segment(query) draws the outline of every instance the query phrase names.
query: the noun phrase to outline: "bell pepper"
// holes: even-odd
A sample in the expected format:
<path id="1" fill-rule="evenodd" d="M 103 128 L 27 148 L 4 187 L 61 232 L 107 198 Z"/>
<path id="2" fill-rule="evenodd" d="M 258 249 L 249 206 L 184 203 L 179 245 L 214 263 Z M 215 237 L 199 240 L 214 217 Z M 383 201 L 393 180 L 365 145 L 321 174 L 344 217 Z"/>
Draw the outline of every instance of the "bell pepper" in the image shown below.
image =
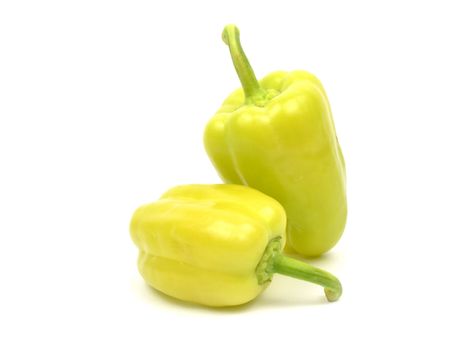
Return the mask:
<path id="1" fill-rule="evenodd" d="M 258 82 L 240 43 L 239 31 L 235 25 L 227 25 L 223 32 L 223 40 L 228 45 L 234 66 L 242 85 L 228 97 L 206 127 L 204 137 L 205 148 L 214 166 L 225 183 L 240 184 L 255 188 L 276 199 L 284 206 L 288 217 L 287 246 L 303 256 L 310 257 L 319 256 L 333 247 L 339 240 L 345 227 L 347 212 L 345 163 L 337 137 L 329 103 L 323 86 L 315 76 L 305 71 L 273 72 Z"/>
<path id="2" fill-rule="evenodd" d="M 244 186 L 220 184 L 217 185 L 189 185 L 175 187 L 163 194 L 158 201 L 139 207 L 133 215 L 130 226 L 132 240 L 139 249 L 138 268 L 145 281 L 154 288 L 168 295 L 182 300 L 210 306 L 226 306 L 243 304 L 253 299 L 267 287 L 275 272 L 309 281 L 325 287 L 325 294 L 329 301 L 336 301 L 341 296 L 341 284 L 333 275 L 301 261 L 282 255 L 286 224 L 286 215 L 283 208 L 277 201 L 258 191 Z"/>

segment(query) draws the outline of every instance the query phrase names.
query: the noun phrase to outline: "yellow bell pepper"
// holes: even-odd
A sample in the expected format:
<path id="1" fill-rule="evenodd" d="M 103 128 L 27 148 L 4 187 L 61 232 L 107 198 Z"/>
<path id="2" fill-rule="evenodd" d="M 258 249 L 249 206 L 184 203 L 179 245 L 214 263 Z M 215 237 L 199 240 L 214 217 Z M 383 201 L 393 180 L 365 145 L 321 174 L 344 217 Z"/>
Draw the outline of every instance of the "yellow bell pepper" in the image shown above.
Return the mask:
<path id="1" fill-rule="evenodd" d="M 341 284 L 333 275 L 300 261 L 280 254 L 285 242 L 286 215 L 283 208 L 277 201 L 258 191 L 244 186 L 219 184 L 221 185 L 196 185 L 178 186 L 168 191 L 156 202 L 142 206 L 134 212 L 130 226 L 131 238 L 140 251 L 138 261 L 138 268 L 145 281 L 154 288 L 168 295 L 183 300 L 210 306 L 226 306 L 243 304 L 253 299 L 267 287 L 275 272 L 310 281 L 325 287 L 325 292 L 329 301 L 337 300 L 341 293 Z"/>
<path id="2" fill-rule="evenodd" d="M 229 47 L 233 62 L 243 87 L 230 95 L 207 125 L 204 136 L 205 148 L 213 164 L 224 182 L 245 185 L 257 189 L 279 201 L 285 209 L 288 216 L 287 245 L 296 252 L 307 257 L 318 256 L 331 249 L 339 240 L 344 230 L 347 216 L 346 181 L 345 163 L 337 137 L 328 100 L 324 88 L 315 76 L 305 71 L 273 72 L 258 82 L 241 45 L 237 27 L 228 24 L 223 33 L 223 39 Z"/>

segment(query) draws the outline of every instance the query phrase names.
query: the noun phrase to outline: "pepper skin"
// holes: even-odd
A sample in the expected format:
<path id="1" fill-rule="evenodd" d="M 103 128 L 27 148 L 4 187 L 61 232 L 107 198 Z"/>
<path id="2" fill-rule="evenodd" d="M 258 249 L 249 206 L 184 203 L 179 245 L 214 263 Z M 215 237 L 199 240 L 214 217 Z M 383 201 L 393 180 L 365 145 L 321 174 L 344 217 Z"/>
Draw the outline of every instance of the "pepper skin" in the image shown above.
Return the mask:
<path id="1" fill-rule="evenodd" d="M 319 256 L 330 249 L 338 242 L 345 228 L 347 213 L 345 163 L 337 137 L 327 96 L 319 80 L 306 71 L 273 72 L 258 82 L 241 46 L 237 27 L 228 24 L 223 33 L 223 39 L 229 47 L 233 62 L 243 87 L 230 95 L 207 125 L 204 136 L 205 148 L 210 159 L 225 183 L 241 184 L 255 188 L 276 199 L 284 206 L 288 217 L 287 246 L 305 257 Z"/>
<path id="2" fill-rule="evenodd" d="M 275 272 L 310 281 L 323 286 L 329 301 L 337 300 L 342 292 L 340 282 L 332 275 L 303 262 L 282 255 L 286 222 L 286 215 L 282 207 L 277 201 L 258 191 L 244 186 L 219 184 L 220 185 L 191 185 L 175 187 L 164 194 L 157 202 L 142 206 L 134 212 L 130 226 L 131 238 L 139 249 L 138 268 L 145 281 L 154 288 L 166 294 L 182 300 L 210 306 L 226 306 L 243 304 L 253 299 L 267 287 Z"/>

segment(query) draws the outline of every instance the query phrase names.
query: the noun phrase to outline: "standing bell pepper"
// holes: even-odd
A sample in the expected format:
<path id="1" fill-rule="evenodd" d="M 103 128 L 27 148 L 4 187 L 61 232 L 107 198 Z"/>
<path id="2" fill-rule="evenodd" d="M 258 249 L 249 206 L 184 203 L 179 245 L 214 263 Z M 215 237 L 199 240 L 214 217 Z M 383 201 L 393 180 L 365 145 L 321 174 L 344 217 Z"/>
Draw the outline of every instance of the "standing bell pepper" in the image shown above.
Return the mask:
<path id="1" fill-rule="evenodd" d="M 258 191 L 244 186 L 218 184 L 220 185 L 192 185 L 175 187 L 164 194 L 157 202 L 142 206 L 136 210 L 132 218 L 130 227 L 131 237 L 139 249 L 138 268 L 145 281 L 154 288 L 178 299 L 211 306 L 226 306 L 242 304 L 252 300 L 266 288 L 275 272 L 305 280 L 324 286 L 326 296 L 329 301 L 336 301 L 341 296 L 341 284 L 333 275 L 300 261 L 282 255 L 286 223 L 286 215 L 283 208 L 277 201 Z"/>
<path id="2" fill-rule="evenodd" d="M 224 182 L 251 186 L 278 200 L 285 208 L 288 218 L 288 225 L 286 234 L 288 246 L 301 255 L 308 257 L 318 256 L 332 248 L 339 241 L 345 226 L 347 213 L 345 164 L 336 133 L 327 96 L 319 80 L 306 71 L 274 72 L 258 82 L 241 46 L 237 27 L 228 24 L 223 32 L 223 40 L 229 47 L 233 63 L 243 88 L 235 91 L 230 95 L 207 125 L 204 136 L 205 149 Z"/>

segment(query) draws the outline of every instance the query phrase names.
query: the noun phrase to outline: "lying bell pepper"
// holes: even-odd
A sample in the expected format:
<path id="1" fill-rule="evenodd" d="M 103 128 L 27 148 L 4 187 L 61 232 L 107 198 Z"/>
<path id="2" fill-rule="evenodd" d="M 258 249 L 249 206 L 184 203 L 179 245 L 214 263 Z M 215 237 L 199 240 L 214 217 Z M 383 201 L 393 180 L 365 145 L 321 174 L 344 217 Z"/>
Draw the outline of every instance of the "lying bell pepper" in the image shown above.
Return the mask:
<path id="1" fill-rule="evenodd" d="M 326 93 L 317 77 L 305 71 L 273 72 L 258 82 L 241 46 L 238 28 L 229 24 L 223 31 L 223 40 L 229 47 L 233 62 L 243 88 L 235 91 L 230 95 L 207 125 L 204 136 L 205 148 L 213 164 L 224 182 L 253 187 L 278 200 L 284 207 L 288 216 L 287 245 L 301 255 L 309 257 L 318 256 L 332 248 L 339 240 L 344 230 L 347 214 L 345 163 L 337 137 Z"/>
<path id="2" fill-rule="evenodd" d="M 286 221 L 286 215 L 282 207 L 277 201 L 258 191 L 244 186 L 219 184 L 220 185 L 192 185 L 175 187 L 167 192 L 155 203 L 144 205 L 137 209 L 133 215 L 130 226 L 131 237 L 139 249 L 138 268 L 145 281 L 154 288 L 168 295 L 182 300 L 210 306 L 226 306 L 243 304 L 253 299 L 267 287 L 275 272 L 312 282 L 325 287 L 325 295 L 329 301 L 336 301 L 341 296 L 341 285 L 337 278 L 327 272 L 281 254 L 284 244 Z"/>

